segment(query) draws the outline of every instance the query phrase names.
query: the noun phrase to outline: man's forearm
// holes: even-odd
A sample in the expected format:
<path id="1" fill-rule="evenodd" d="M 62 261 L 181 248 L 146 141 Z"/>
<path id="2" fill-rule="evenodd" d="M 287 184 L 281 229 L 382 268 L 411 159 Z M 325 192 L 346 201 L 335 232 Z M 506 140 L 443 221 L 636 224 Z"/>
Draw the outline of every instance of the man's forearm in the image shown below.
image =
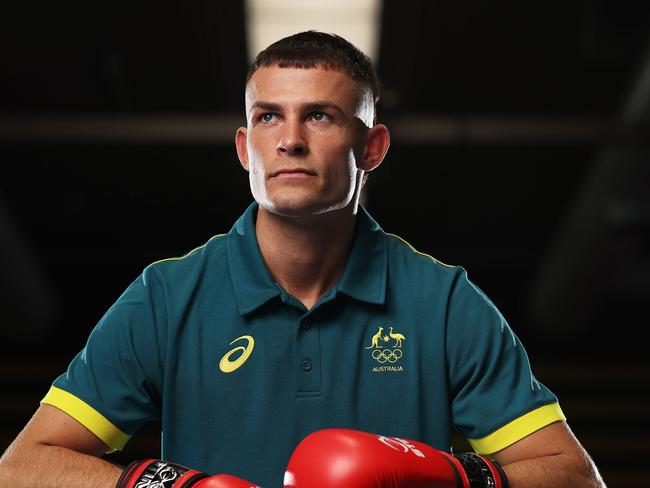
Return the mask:
<path id="1" fill-rule="evenodd" d="M 30 447 L 12 445 L 3 456 L 0 462 L 0 486 L 10 486 L 14 488 L 32 488 L 37 486 L 41 488 L 82 488 L 90 486 L 94 488 L 114 488 L 122 471 L 119 467 L 99 458 L 61 447 L 38 444 Z"/>
<path id="2" fill-rule="evenodd" d="M 509 481 L 510 488 L 607 488 L 591 458 L 574 455 L 559 454 L 514 462 L 503 467 Z"/>

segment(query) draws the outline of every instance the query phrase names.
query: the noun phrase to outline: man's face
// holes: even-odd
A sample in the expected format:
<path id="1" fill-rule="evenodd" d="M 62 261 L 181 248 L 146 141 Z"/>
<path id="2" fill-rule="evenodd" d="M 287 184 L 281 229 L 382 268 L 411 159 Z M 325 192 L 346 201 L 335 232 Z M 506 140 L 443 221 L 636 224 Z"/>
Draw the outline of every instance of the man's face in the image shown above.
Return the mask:
<path id="1" fill-rule="evenodd" d="M 241 128 L 237 135 L 237 147 L 240 160 L 249 173 L 252 195 L 262 208 L 277 214 L 297 217 L 317 214 L 346 207 L 355 196 L 358 189 L 360 169 L 364 169 L 362 161 L 368 128 L 366 124 L 371 124 L 374 110 L 369 90 L 363 89 L 344 72 L 319 67 L 306 69 L 271 66 L 258 69 L 251 78 L 246 89 L 247 129 Z"/>

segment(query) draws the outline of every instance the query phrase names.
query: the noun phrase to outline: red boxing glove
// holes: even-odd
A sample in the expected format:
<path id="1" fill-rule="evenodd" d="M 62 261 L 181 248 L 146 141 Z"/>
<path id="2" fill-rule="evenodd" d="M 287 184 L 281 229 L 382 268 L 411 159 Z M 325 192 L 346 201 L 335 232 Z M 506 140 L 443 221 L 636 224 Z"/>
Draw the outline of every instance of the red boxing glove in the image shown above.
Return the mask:
<path id="1" fill-rule="evenodd" d="M 420 442 L 388 437 L 347 429 L 326 429 L 311 434 L 300 443 L 290 458 L 284 478 L 284 488 L 335 488 L 339 487 L 370 488 L 507 488 L 508 484 L 504 473 L 498 464 L 473 453 L 464 453 L 457 456 L 438 450 Z"/>
<path id="2" fill-rule="evenodd" d="M 179 465 L 156 459 L 149 459 L 131 463 L 123 472 L 117 483 L 116 488 L 245 488 L 260 488 L 245 480 L 224 474 L 209 476 L 208 474 Z"/>

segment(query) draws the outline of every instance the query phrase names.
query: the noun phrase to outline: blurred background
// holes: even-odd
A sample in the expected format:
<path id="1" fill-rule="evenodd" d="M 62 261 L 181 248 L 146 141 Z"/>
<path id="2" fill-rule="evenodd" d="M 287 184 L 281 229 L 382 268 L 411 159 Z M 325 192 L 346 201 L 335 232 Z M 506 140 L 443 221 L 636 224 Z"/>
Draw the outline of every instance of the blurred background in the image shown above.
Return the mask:
<path id="1" fill-rule="evenodd" d="M 650 433 L 650 367 L 645 336 L 650 302 L 650 4 L 608 0 L 551 2 L 360 0 L 140 1 L 50 2 L 26 0 L 3 5 L 0 21 L 0 342 L 0 376 L 4 399 L 0 404 L 0 448 L 3 452 L 39 404 L 52 381 L 82 347 L 93 325 L 142 269 L 153 261 L 186 253 L 215 234 L 226 232 L 251 201 L 247 177 L 234 152 L 234 132 L 243 122 L 243 85 L 249 60 L 260 49 L 284 35 L 312 28 L 341 34 L 374 57 L 383 86 L 378 118 L 392 130 L 392 150 L 366 186 L 364 201 L 382 227 L 448 264 L 461 264 L 502 311 L 527 348 L 536 375 L 558 394 L 571 427 L 596 461 L 609 486 L 647 487 L 647 438 Z M 117 463 L 156 454 L 160 433 L 151 425 L 113 458 Z"/>

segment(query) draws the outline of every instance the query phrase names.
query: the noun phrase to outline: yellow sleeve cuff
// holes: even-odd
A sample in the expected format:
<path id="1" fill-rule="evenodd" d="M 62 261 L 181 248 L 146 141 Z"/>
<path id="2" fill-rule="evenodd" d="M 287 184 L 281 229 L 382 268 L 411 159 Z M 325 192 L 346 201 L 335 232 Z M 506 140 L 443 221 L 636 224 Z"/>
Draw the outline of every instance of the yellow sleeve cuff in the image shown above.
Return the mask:
<path id="1" fill-rule="evenodd" d="M 505 425 L 489 435 L 479 439 L 467 439 L 472 448 L 479 454 L 487 455 L 498 451 L 520 440 L 530 434 L 554 422 L 567 420 L 558 403 L 554 403 L 545 405 L 523 415 Z"/>
<path id="2" fill-rule="evenodd" d="M 112 449 L 109 452 L 117 450 L 122 450 L 130 437 L 115 426 L 101 414 L 92 407 L 77 397 L 59 388 L 52 386 L 46 395 L 41 401 L 41 403 L 51 405 L 65 412 L 83 425 L 108 446 Z"/>

